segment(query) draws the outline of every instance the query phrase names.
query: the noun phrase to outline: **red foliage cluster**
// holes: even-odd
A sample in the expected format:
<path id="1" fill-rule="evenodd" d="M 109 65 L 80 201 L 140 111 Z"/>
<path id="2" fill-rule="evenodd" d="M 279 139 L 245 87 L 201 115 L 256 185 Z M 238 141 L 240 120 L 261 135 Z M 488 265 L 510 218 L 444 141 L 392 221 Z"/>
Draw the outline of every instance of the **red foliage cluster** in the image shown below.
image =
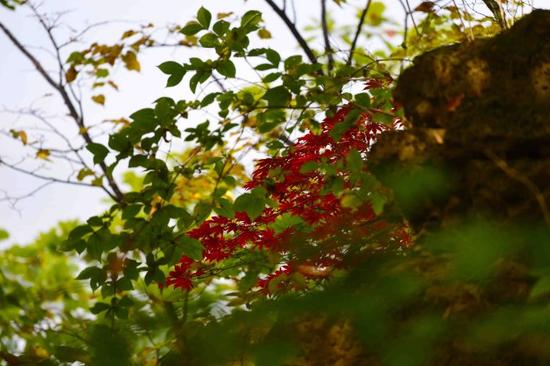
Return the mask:
<path id="1" fill-rule="evenodd" d="M 371 122 L 370 113 L 360 113 L 338 140 L 332 137 L 331 132 L 338 123 L 350 123 L 345 118 L 355 107 L 349 104 L 336 112 L 334 116 L 324 119 L 320 134 L 309 133 L 300 138 L 289 150 L 286 155 L 264 159 L 258 162 L 251 181 L 244 186 L 249 190 L 262 187 L 275 204 L 265 208 L 262 214 L 252 221 L 245 212 L 237 212 L 234 218 L 215 216 L 189 232 L 189 236 L 201 241 L 204 247 L 202 263 L 218 262 L 231 257 L 240 249 L 265 250 L 278 253 L 284 259 L 277 270 L 257 283 L 267 293 L 271 281 L 283 275 L 285 279 L 297 272 L 307 278 L 326 278 L 334 267 L 350 267 L 369 252 L 393 245 L 401 245 L 409 240 L 406 230 L 390 225 L 376 215 L 368 201 L 357 207 L 352 208 L 344 206 L 337 194 L 327 190 L 328 180 L 339 177 L 344 189 L 350 190 L 354 188 L 349 178 L 350 173 L 344 167 L 350 151 L 354 150 L 365 156 L 377 135 L 394 127 Z M 183 257 L 168 277 L 167 285 L 189 290 L 192 286 L 191 278 L 204 274 L 203 268 L 188 257 Z M 298 224 L 276 230 L 275 222 L 284 216 L 298 218 Z M 316 164 L 335 167 L 335 173 L 329 178 Z M 287 282 L 278 282 L 279 288 Z"/>

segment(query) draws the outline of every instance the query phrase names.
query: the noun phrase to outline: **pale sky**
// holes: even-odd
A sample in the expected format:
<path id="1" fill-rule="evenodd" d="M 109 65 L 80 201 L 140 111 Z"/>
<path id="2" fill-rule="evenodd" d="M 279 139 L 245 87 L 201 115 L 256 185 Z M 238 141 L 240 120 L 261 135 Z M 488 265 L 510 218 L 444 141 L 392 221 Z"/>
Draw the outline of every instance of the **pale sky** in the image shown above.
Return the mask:
<path id="1" fill-rule="evenodd" d="M 151 22 L 157 25 L 172 23 L 184 24 L 194 16 L 198 8 L 203 5 L 214 13 L 232 11 L 239 15 L 250 9 L 262 10 L 265 23 L 273 36 L 268 45 L 284 54 L 298 53 L 296 43 L 280 20 L 262 0 L 158 0 L 47 0 L 42 7 L 44 12 L 69 11 L 64 17 L 64 23 L 78 29 L 92 23 L 107 20 L 116 20 L 116 22 L 94 30 L 86 40 L 108 42 L 116 40 L 124 30 L 141 23 Z M 0 247 L 16 242 L 23 243 L 31 241 L 39 232 L 47 230 L 61 220 L 76 219 L 84 220 L 90 216 L 99 213 L 108 206 L 101 201 L 106 195 L 98 189 L 60 184 L 53 184 L 30 197 L 19 201 L 16 211 L 5 202 L 0 202 L 0 227 L 9 231 L 11 235 L 10 241 L 0 243 Z M 121 70 L 116 79 L 121 88 L 119 92 L 108 93 L 105 108 L 90 103 L 85 106 L 89 122 L 99 122 L 105 119 L 126 116 L 139 109 L 149 106 L 158 97 L 168 95 L 179 99 L 190 98 L 185 83 L 169 90 L 164 88 L 166 78 L 155 66 L 167 60 L 176 60 L 181 62 L 194 54 L 188 49 L 178 50 L 164 48 L 146 51 L 140 59 L 142 71 L 138 73 Z M 57 96 L 40 98 L 51 91 L 29 63 L 0 31 L 0 109 L 17 109 L 34 105 L 54 113 L 65 110 Z M 27 11 L 10 12 L 0 8 L 0 21 L 5 25 L 41 59 L 48 60 L 48 55 L 40 48 L 47 44 L 47 38 Z M 16 196 L 29 193 L 43 182 L 0 166 L 0 190 Z M 311 19 L 318 18 L 318 5 L 310 6 L 315 0 L 295 0 L 300 28 L 311 23 Z M 14 159 L 24 154 L 20 143 L 0 135 L 0 156 Z M 348 0 L 348 5 L 342 10 L 330 12 L 338 21 L 349 22 L 355 8 L 364 6 L 365 0 Z M 26 120 L 16 120 L 12 114 L 0 113 L 0 127 L 4 130 L 25 126 Z M 397 0 L 385 1 L 391 13 L 399 22 L 402 18 L 401 8 Z M 550 0 L 539 0 L 534 2 L 535 7 L 550 9 Z M 50 164 L 42 172 L 58 174 L 63 171 Z M 68 33 L 61 31 L 58 35 L 62 38 Z M 421 1 L 410 1 L 413 7 Z"/>

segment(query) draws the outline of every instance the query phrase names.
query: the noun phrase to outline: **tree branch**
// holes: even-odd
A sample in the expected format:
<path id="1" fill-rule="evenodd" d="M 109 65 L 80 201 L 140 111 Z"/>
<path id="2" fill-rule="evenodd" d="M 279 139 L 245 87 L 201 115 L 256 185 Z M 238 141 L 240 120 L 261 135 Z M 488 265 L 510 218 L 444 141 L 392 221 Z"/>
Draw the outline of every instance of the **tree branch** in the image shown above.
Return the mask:
<path id="1" fill-rule="evenodd" d="M 328 73 L 330 74 L 334 66 L 334 62 L 333 53 L 330 42 L 329 35 L 327 20 L 326 7 L 326 0 L 321 0 L 321 23 L 323 36 L 325 47 L 325 53 L 327 54 L 328 62 Z"/>
<path id="2" fill-rule="evenodd" d="M 492 13 L 501 29 L 507 29 L 507 25 L 504 12 L 501 6 L 494 0 L 482 0 L 487 7 Z"/>
<path id="3" fill-rule="evenodd" d="M 363 25 L 367 14 L 372 2 L 372 0 L 367 0 L 367 2 L 361 14 L 359 22 L 357 26 L 355 34 L 352 43 L 349 53 L 349 55 L 346 64 L 348 66 L 350 66 L 352 62 L 355 50 L 357 45 L 358 39 L 362 30 Z"/>
<path id="4" fill-rule="evenodd" d="M 79 114 L 70 97 L 63 85 L 54 81 L 34 55 L 32 55 L 12 33 L 0 21 L 0 28 L 6 35 L 14 45 L 34 66 L 39 73 L 46 81 L 53 88 L 58 92 L 68 110 L 70 116 L 75 122 L 79 128 L 84 139 L 87 144 L 94 142 L 88 133 L 84 123 L 83 116 Z M 122 202 L 124 195 L 113 178 L 107 166 L 104 162 L 99 163 L 101 169 L 107 180 L 109 185 L 113 192 L 108 194 L 118 202 Z M 49 34 L 51 41 L 52 39 L 51 34 Z M 53 39 L 55 47 L 57 45 Z M 56 52 L 60 51 L 56 48 Z"/>
<path id="5" fill-rule="evenodd" d="M 68 180 L 70 179 L 65 180 L 54 177 L 46 176 L 39 174 L 33 171 L 29 171 L 18 167 L 12 164 L 7 163 L 0 158 L 0 165 L 3 165 L 13 170 L 21 173 L 26 174 L 35 178 L 51 182 L 61 183 L 82 186 L 98 188 L 102 188 L 110 197 L 116 200 L 112 193 L 102 186 L 96 186 L 92 184 L 83 182 L 74 181 Z"/>
<path id="6" fill-rule="evenodd" d="M 265 0 L 266 2 L 284 22 L 287 26 L 307 56 L 311 63 L 316 64 L 318 63 L 317 59 L 313 52 L 306 41 L 301 35 L 298 30 L 296 26 L 290 19 L 284 11 L 275 4 L 273 0 Z"/>

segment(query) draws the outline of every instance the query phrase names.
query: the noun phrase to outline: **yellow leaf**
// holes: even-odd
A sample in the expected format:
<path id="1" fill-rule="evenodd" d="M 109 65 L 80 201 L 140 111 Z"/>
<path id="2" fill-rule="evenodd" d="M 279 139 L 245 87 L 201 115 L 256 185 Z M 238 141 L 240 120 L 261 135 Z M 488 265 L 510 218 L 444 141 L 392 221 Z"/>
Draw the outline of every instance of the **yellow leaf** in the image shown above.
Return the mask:
<path id="1" fill-rule="evenodd" d="M 360 207 L 363 203 L 356 195 L 352 194 L 346 194 L 341 197 L 340 202 L 342 206 L 342 207 L 349 208 L 354 210 Z"/>
<path id="2" fill-rule="evenodd" d="M 128 119 L 124 118 L 119 118 L 117 119 L 111 119 L 105 120 L 105 122 L 109 122 L 118 125 L 127 126 L 131 123 L 130 122 Z"/>
<path id="3" fill-rule="evenodd" d="M 131 51 L 128 51 L 127 53 L 122 56 L 122 59 L 125 64 L 127 69 L 130 70 L 140 71 L 141 67 L 139 62 L 135 53 Z"/>
<path id="4" fill-rule="evenodd" d="M 218 21 L 219 19 L 223 19 L 228 17 L 232 15 L 234 13 L 232 12 L 219 12 L 221 13 L 217 13 L 217 17 Z"/>
<path id="5" fill-rule="evenodd" d="M 89 169 L 85 168 L 79 171 L 77 177 L 78 180 L 81 181 L 88 176 L 93 175 L 94 175 L 94 172 Z"/>
<path id="6" fill-rule="evenodd" d="M 267 28 L 263 28 L 259 30 L 258 31 L 258 36 L 262 39 L 268 39 L 272 38 L 271 32 L 266 29 Z"/>
<path id="7" fill-rule="evenodd" d="M 101 95 L 98 95 L 92 96 L 92 100 L 97 103 L 101 105 L 104 105 L 105 103 L 105 96 L 100 94 Z"/>
<path id="8" fill-rule="evenodd" d="M 415 8 L 414 11 L 421 12 L 429 13 L 433 13 L 434 11 L 434 9 L 435 3 L 431 1 L 424 1 Z"/>
<path id="9" fill-rule="evenodd" d="M 110 80 L 107 82 L 113 89 L 118 90 L 118 85 L 114 82 Z"/>
<path id="10" fill-rule="evenodd" d="M 92 185 L 97 186 L 102 186 L 103 182 L 101 181 L 103 181 L 103 177 L 98 177 L 91 181 Z"/>
<path id="11" fill-rule="evenodd" d="M 45 359 L 49 357 L 49 352 L 44 348 L 40 346 L 34 346 L 34 348 L 33 350 L 36 356 L 41 359 Z"/>
<path id="12" fill-rule="evenodd" d="M 48 158 L 50 155 L 50 151 L 47 149 L 39 149 L 36 153 L 36 157 L 43 160 L 48 160 Z"/>
<path id="13" fill-rule="evenodd" d="M 24 145 L 26 145 L 28 141 L 28 137 L 25 131 L 21 130 L 18 132 L 19 137 Z"/>
<path id="14" fill-rule="evenodd" d="M 128 30 L 124 32 L 121 38 L 122 40 L 128 38 L 132 36 L 137 33 L 133 30 Z"/>
<path id="15" fill-rule="evenodd" d="M 78 72 L 72 65 L 67 71 L 65 75 L 66 79 L 67 82 L 69 83 L 75 80 L 78 74 Z"/>
<path id="16" fill-rule="evenodd" d="M 28 138 L 26 132 L 22 130 L 15 130 L 11 129 L 10 132 L 13 138 L 20 139 L 24 145 L 26 145 L 28 141 Z"/>

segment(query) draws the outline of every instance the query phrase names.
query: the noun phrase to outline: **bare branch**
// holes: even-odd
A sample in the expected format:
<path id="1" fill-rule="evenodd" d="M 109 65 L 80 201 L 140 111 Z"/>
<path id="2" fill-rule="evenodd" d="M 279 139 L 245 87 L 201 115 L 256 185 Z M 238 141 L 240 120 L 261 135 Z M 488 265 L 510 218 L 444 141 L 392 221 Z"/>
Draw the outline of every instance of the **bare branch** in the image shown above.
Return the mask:
<path id="1" fill-rule="evenodd" d="M 26 170 L 15 165 L 6 162 L 0 158 L 0 165 L 3 165 L 13 170 L 33 177 L 38 179 L 47 181 L 52 182 L 68 184 L 82 186 L 98 188 L 102 188 L 111 198 L 116 199 L 105 187 L 93 185 L 93 184 L 84 182 L 74 181 L 67 179 L 65 180 L 54 177 L 42 175 L 33 171 Z"/>
<path id="2" fill-rule="evenodd" d="M 14 35 L 0 22 L 0 28 L 10 40 L 31 62 L 42 77 L 58 92 L 67 108 L 70 116 L 75 122 L 79 128 L 82 136 L 87 144 L 93 143 L 92 139 L 88 133 L 82 115 L 77 110 L 62 82 L 56 83 L 43 67 L 36 57 L 30 53 Z M 122 202 L 124 196 L 117 183 L 115 182 L 109 169 L 103 161 L 99 163 L 101 169 L 104 174 L 113 193 L 109 192 L 109 196 L 113 198 L 118 202 Z M 59 54 L 59 48 L 48 26 L 42 20 L 41 24 L 45 27 L 57 53 Z"/>
<path id="3" fill-rule="evenodd" d="M 373 0 L 367 0 L 367 2 L 361 14 L 359 22 L 356 28 L 356 30 L 352 43 L 351 47 L 349 51 L 349 55 L 347 60 L 346 65 L 350 66 L 352 62 L 355 50 L 357 46 L 358 39 L 362 30 L 363 25 L 367 14 L 371 5 L 372 1 Z"/>
<path id="4" fill-rule="evenodd" d="M 307 56 L 311 63 L 316 64 L 318 63 L 317 59 L 312 50 L 307 43 L 298 30 L 295 23 L 293 23 L 285 12 L 275 4 L 273 0 L 265 0 L 267 3 L 284 22 L 295 38 Z"/>
<path id="5" fill-rule="evenodd" d="M 32 55 L 6 27 L 0 22 L 0 28 L 6 35 L 10 40 L 31 62 L 36 69 L 41 75 L 54 89 L 58 90 L 58 85 L 51 77 L 36 58 Z"/>
<path id="6" fill-rule="evenodd" d="M 11 207 L 11 208 L 16 209 L 16 206 L 18 202 L 24 199 L 31 197 L 35 194 L 37 193 L 48 186 L 54 183 L 53 181 L 49 181 L 40 185 L 36 188 L 27 193 L 26 193 L 22 195 L 13 197 L 8 195 L 7 194 L 6 192 L 2 191 L 4 195 L 4 197 L 0 198 L 0 202 L 7 201 Z"/>
<path id="7" fill-rule="evenodd" d="M 497 1 L 493 0 L 482 0 L 487 7 L 492 13 L 497 23 L 500 27 L 502 29 L 507 29 L 507 24 L 506 22 L 504 10 L 501 5 L 498 4 Z"/>
<path id="8" fill-rule="evenodd" d="M 325 52 L 327 56 L 328 60 L 328 73 L 330 74 L 334 66 L 334 62 L 333 53 L 331 46 L 329 37 L 329 33 L 327 21 L 326 6 L 326 0 L 321 0 L 321 23 L 323 36 L 325 47 Z"/>

